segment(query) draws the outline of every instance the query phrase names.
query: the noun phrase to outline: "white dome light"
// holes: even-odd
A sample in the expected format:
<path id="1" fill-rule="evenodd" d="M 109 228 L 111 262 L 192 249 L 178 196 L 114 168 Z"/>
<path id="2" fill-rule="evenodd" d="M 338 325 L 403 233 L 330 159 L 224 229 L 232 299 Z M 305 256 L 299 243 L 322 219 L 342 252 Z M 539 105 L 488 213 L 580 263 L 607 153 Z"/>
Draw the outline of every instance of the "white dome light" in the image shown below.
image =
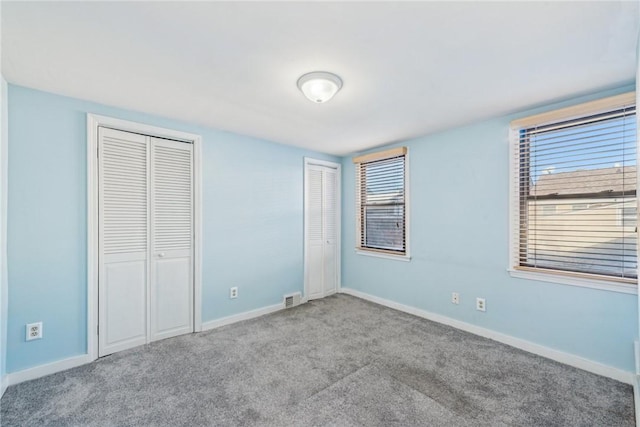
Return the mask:
<path id="1" fill-rule="evenodd" d="M 313 72 L 302 75 L 297 82 L 298 87 L 308 99 L 315 103 L 323 103 L 331 99 L 342 87 L 342 81 L 337 75 L 327 72 Z"/>

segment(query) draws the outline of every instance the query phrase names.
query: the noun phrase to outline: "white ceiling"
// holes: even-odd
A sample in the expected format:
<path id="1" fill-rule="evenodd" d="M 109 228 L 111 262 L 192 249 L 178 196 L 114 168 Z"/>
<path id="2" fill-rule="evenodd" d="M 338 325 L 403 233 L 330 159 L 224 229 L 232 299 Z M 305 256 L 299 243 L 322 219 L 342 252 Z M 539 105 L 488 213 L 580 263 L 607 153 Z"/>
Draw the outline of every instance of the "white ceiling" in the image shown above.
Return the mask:
<path id="1" fill-rule="evenodd" d="M 338 155 L 409 138 L 634 81 L 636 40 L 639 26 L 638 2 L 356 2 L 334 3 L 308 2 L 69 2 L 2 2 L 2 73 L 9 82 L 74 97 L 150 113 Z M 312 104 L 297 90 L 296 81 L 301 74 L 322 69 L 339 74 L 345 83 L 342 90 L 327 104 Z"/>

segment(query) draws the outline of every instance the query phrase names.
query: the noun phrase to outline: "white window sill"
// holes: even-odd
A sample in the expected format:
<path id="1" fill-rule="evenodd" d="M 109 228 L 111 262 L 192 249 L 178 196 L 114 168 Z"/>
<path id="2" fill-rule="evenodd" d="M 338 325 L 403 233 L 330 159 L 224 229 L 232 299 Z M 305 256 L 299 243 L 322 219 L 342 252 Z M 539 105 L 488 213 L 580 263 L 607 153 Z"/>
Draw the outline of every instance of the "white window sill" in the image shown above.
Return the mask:
<path id="1" fill-rule="evenodd" d="M 510 276 L 516 278 L 534 280 L 573 286 L 583 287 L 588 288 L 628 294 L 638 294 L 637 285 L 621 283 L 613 281 L 601 280 L 586 278 L 573 277 L 544 272 L 523 271 L 512 269 L 508 269 Z"/>
<path id="2" fill-rule="evenodd" d="M 355 252 L 359 255 L 363 255 L 373 257 L 393 260 L 407 262 L 411 261 L 411 257 L 407 254 L 408 255 L 396 255 L 370 251 L 356 249 Z"/>

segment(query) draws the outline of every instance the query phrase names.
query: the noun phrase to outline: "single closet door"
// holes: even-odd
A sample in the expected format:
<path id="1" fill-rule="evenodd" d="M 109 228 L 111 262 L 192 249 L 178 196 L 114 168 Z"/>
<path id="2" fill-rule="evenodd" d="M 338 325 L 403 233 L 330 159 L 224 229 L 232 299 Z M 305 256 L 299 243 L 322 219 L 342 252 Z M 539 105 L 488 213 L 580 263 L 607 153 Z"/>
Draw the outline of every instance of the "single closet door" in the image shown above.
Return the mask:
<path id="1" fill-rule="evenodd" d="M 305 208 L 306 212 L 305 237 L 305 283 L 306 295 L 308 299 L 315 299 L 324 297 L 337 291 L 338 275 L 338 231 L 339 227 L 338 208 L 338 169 L 319 165 L 307 164 L 305 170 Z"/>
<path id="2" fill-rule="evenodd" d="M 105 128 L 99 128 L 99 300 L 99 357 L 153 341 L 192 332 L 193 326 L 193 144 L 162 139 Z"/>

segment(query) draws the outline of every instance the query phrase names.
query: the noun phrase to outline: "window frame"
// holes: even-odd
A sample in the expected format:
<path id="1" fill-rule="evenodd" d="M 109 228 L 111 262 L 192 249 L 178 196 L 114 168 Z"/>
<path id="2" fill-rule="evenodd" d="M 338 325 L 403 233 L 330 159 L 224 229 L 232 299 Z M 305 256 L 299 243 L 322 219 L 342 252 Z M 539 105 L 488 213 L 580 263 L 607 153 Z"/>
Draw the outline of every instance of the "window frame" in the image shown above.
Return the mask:
<path id="1" fill-rule="evenodd" d="M 355 182 L 355 221 L 356 225 L 355 242 L 355 254 L 387 259 L 402 261 L 410 261 L 410 211 L 409 170 L 409 155 L 408 148 L 404 146 L 357 156 L 352 159 L 354 164 L 356 177 Z M 405 249 L 404 253 L 400 253 L 381 249 L 370 248 L 361 246 L 362 235 L 363 231 L 360 208 L 361 206 L 361 200 L 360 187 L 357 172 L 358 164 L 384 160 L 400 156 L 404 156 L 404 209 Z"/>
<path id="2" fill-rule="evenodd" d="M 509 246 L 509 257 L 507 270 L 511 277 L 612 291 L 616 292 L 634 294 L 638 294 L 638 280 L 624 279 L 589 273 L 571 272 L 559 270 L 520 266 L 518 249 L 520 242 L 521 225 L 520 220 L 520 193 L 521 189 L 519 183 L 519 148 L 520 132 L 524 129 L 559 122 L 572 120 L 636 104 L 636 95 L 634 91 L 621 94 L 514 120 L 510 123 L 509 136 Z M 640 182 L 640 168 L 636 169 L 636 181 Z M 636 112 L 636 123 L 640 122 Z"/>

